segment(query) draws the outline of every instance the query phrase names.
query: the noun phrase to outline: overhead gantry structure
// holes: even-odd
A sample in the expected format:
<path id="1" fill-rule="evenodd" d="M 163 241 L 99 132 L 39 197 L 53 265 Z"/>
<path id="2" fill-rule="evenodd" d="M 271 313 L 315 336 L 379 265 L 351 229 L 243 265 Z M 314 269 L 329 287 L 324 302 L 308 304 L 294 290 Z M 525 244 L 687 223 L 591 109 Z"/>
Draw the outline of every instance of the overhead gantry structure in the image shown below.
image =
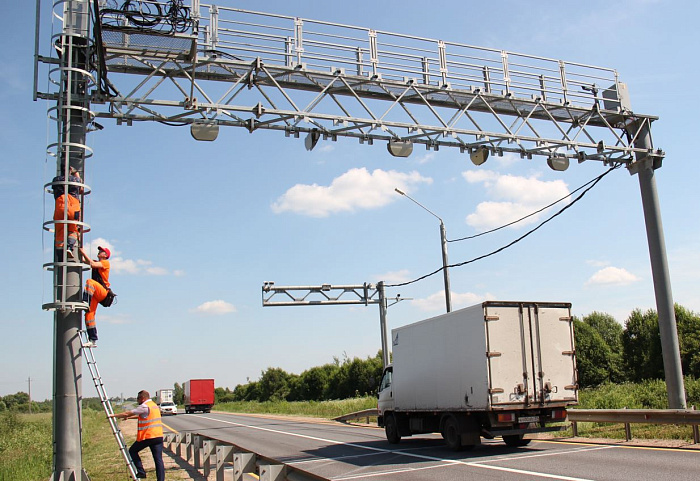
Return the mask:
<path id="1" fill-rule="evenodd" d="M 686 407 L 672 296 L 654 174 L 661 165 L 665 153 L 653 144 L 650 125 L 658 118 L 633 111 L 627 88 L 613 69 L 454 42 L 309 19 L 243 10 L 199 2 L 131 0 L 54 0 L 52 14 L 61 25 L 46 52 L 39 47 L 37 30 L 35 97 L 54 103 L 49 116 L 56 122 L 57 141 L 49 146 L 49 153 L 57 158 L 57 172 L 67 178 L 71 166 L 84 175 L 85 161 L 92 153 L 86 144 L 86 133 L 100 127 L 98 119 L 114 119 L 119 126 L 146 121 L 189 127 L 194 139 L 214 141 L 221 126 L 243 127 L 249 131 L 277 130 L 294 139 L 304 134 L 308 150 L 319 142 L 350 138 L 366 144 L 384 143 L 393 156 L 406 157 L 419 145 L 429 150 L 451 147 L 465 153 L 475 165 L 481 165 L 491 156 L 512 153 L 528 159 L 542 159 L 554 170 L 566 170 L 572 162 L 600 161 L 604 164 L 622 164 L 639 177 L 659 319 L 670 408 Z M 81 360 L 77 333 L 84 304 L 79 299 L 83 265 L 68 260 L 65 251 L 44 266 L 54 274 L 53 299 L 43 307 L 55 311 L 56 338 L 55 411 L 63 424 L 55 431 L 55 479 L 69 477 L 80 469 L 80 436 L 59 434 L 79 431 L 79 411 L 74 408 L 81 391 L 71 376 L 79 377 Z M 88 225 L 65 216 L 45 223 L 46 231 L 57 225 Z M 38 88 L 39 73 L 47 73 L 50 80 L 47 90 Z M 40 15 L 41 0 L 37 0 L 37 26 Z M 50 194 L 55 182 L 46 186 Z"/>

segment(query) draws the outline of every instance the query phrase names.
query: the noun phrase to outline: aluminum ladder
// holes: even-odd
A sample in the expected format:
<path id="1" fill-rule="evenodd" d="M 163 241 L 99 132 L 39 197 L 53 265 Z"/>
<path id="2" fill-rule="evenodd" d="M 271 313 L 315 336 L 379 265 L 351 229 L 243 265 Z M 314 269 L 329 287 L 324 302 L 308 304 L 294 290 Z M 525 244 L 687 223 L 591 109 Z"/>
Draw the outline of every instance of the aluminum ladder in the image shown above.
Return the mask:
<path id="1" fill-rule="evenodd" d="M 86 331 L 80 329 L 79 333 L 83 352 L 103 408 L 107 416 L 113 434 L 118 445 L 123 458 L 126 462 L 129 473 L 131 477 L 134 481 L 138 481 L 137 470 L 128 452 L 124 438 L 117 424 L 117 420 L 111 416 L 114 412 L 103 382 L 99 372 L 92 345 L 88 343 L 88 339 Z"/>

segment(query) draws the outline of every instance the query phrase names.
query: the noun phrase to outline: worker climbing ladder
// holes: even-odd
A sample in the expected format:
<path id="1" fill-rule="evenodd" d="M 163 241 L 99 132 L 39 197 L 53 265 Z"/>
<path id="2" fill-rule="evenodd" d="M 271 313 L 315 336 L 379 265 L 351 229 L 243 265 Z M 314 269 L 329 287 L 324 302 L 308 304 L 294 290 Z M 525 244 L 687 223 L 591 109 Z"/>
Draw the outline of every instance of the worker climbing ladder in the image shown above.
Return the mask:
<path id="1" fill-rule="evenodd" d="M 119 446 L 120 451 L 127 465 L 128 470 L 132 479 L 136 481 L 138 480 L 136 467 L 134 465 L 128 452 L 124 438 L 117 424 L 117 420 L 111 416 L 114 412 L 98 369 L 97 363 L 94 355 L 93 344 L 89 344 L 86 331 L 80 329 L 79 333 L 84 355 L 102 405 L 110 425 L 113 434 Z"/>

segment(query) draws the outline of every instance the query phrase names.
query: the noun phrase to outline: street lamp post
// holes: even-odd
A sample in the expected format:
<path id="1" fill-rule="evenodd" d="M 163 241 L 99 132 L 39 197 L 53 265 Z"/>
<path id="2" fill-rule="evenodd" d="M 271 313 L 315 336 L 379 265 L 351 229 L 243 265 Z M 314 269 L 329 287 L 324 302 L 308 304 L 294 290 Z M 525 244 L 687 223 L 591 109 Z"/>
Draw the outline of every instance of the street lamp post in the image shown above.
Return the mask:
<path id="1" fill-rule="evenodd" d="M 448 268 L 448 264 L 447 243 L 445 226 L 443 220 L 437 215 L 408 195 L 396 187 L 395 191 L 399 194 L 406 197 L 420 207 L 438 219 L 440 223 L 440 232 L 442 256 L 444 284 L 446 308 L 446 312 L 451 312 L 452 308 L 451 303 L 451 296 L 449 275 Z"/>

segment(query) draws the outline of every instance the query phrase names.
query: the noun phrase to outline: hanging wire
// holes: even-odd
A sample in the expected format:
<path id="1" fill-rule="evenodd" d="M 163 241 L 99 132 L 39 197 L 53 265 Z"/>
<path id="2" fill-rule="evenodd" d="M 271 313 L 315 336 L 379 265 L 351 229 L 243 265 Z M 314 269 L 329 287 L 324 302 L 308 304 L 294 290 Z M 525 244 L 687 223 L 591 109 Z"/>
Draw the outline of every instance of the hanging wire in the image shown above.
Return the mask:
<path id="1" fill-rule="evenodd" d="M 490 230 L 473 235 L 456 239 L 447 239 L 447 242 L 458 242 L 473 239 L 488 234 L 492 233 L 515 224 L 535 215 L 542 212 L 547 209 L 568 198 L 580 190 L 599 179 L 599 177 L 594 178 L 582 185 L 565 196 L 531 213 L 511 222 Z M 615 169 L 620 166 L 618 164 L 611 169 Z M 607 175 L 607 171 L 606 173 L 602 175 Z"/>
<path id="2" fill-rule="evenodd" d="M 585 194 L 596 186 L 598 182 L 611 172 L 619 167 L 623 164 L 616 164 L 611 167 L 605 172 L 583 186 L 590 184 L 586 189 L 569 204 L 565 206 L 554 214 L 526 233 L 509 243 L 491 252 L 463 262 L 438 268 L 432 272 L 410 281 L 388 285 L 384 287 L 400 287 L 412 284 L 425 279 L 439 273 L 445 269 L 463 266 L 494 255 L 518 243 L 570 208 L 583 198 Z"/>

